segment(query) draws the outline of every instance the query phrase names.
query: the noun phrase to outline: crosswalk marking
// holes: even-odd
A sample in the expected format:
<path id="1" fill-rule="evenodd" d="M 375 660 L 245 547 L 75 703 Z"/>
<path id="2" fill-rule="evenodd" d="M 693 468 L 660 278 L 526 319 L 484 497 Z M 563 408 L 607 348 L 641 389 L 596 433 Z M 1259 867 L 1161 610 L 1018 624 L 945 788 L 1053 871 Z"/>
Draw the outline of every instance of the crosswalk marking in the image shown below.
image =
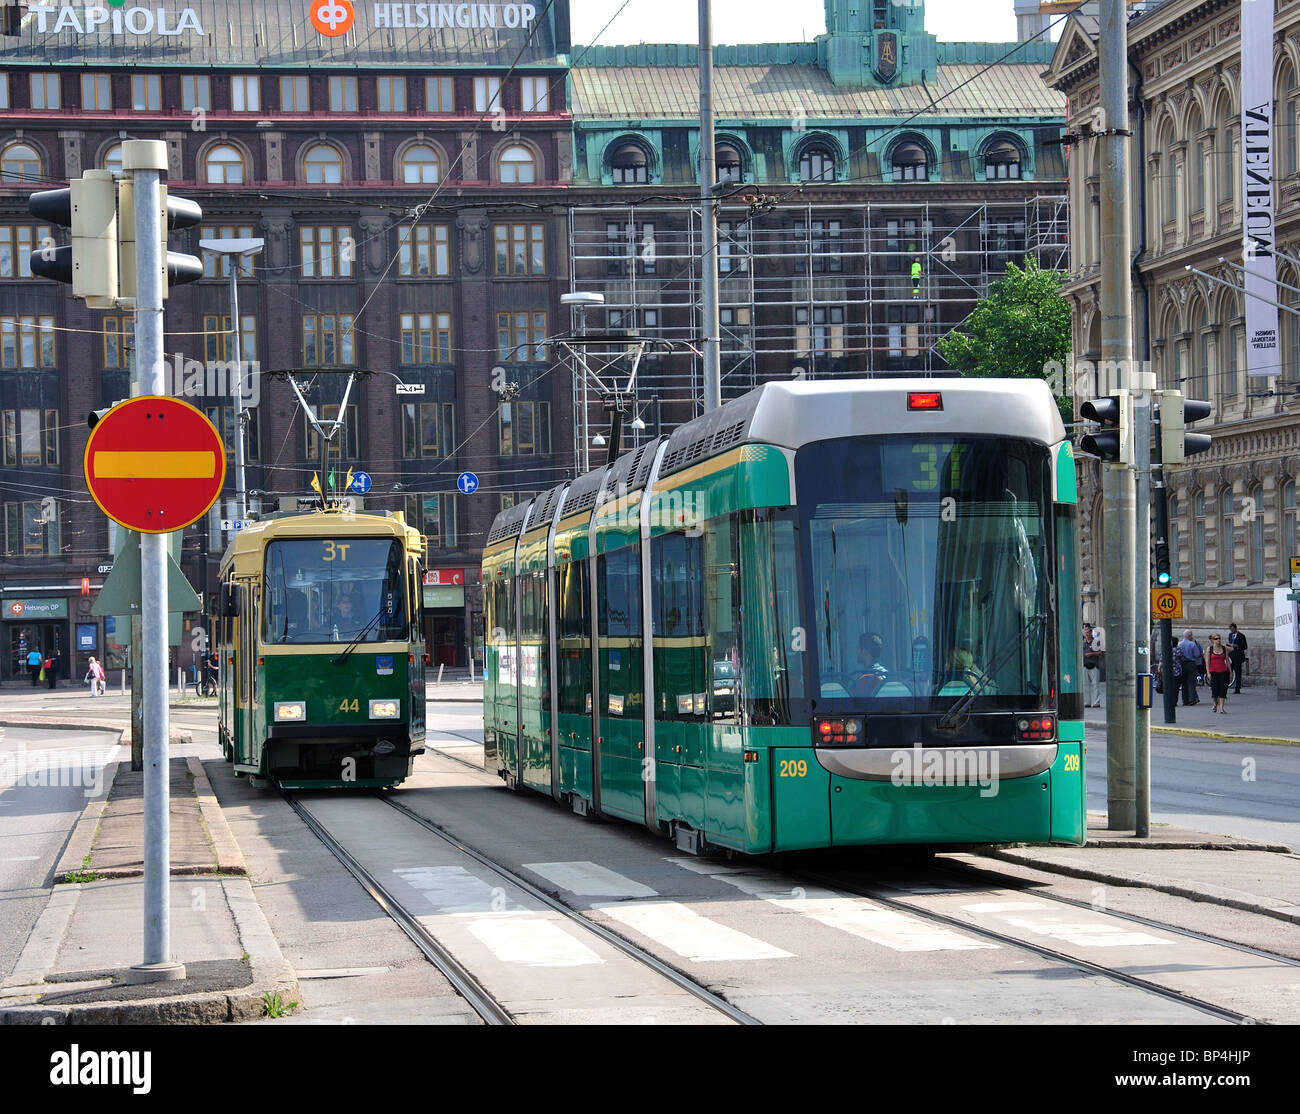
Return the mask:
<path id="1" fill-rule="evenodd" d="M 593 907 L 693 962 L 712 962 L 794 958 L 790 953 L 704 917 L 677 902 L 637 901 L 612 904 L 598 904 Z"/>
<path id="2" fill-rule="evenodd" d="M 453 914 L 497 912 L 523 909 L 519 902 L 511 898 L 503 887 L 492 885 L 460 866 L 436 866 L 434 867 L 396 868 L 392 871 L 414 888 L 420 891 L 439 914 Z"/>
<path id="3" fill-rule="evenodd" d="M 585 896 L 620 898 L 649 898 L 659 896 L 655 890 L 596 863 L 588 861 L 570 862 L 528 863 L 523 864 L 525 868 L 545 878 L 553 884 L 578 896 Z"/>
<path id="4" fill-rule="evenodd" d="M 1145 946 L 1174 943 L 1169 940 L 1131 929 L 1124 923 L 1111 923 L 1100 918 L 1068 921 L 1048 906 L 1040 903 L 1026 902 L 994 902 L 963 906 L 964 911 L 975 913 L 986 912 L 998 914 L 1008 925 L 1034 934 L 1059 940 L 1081 947 L 1108 947 Z"/>
<path id="5" fill-rule="evenodd" d="M 539 917 L 511 913 L 472 921 L 467 926 L 469 931 L 501 961 L 531 967 L 569 967 L 603 964 L 603 960 L 591 949 L 560 926 Z"/>

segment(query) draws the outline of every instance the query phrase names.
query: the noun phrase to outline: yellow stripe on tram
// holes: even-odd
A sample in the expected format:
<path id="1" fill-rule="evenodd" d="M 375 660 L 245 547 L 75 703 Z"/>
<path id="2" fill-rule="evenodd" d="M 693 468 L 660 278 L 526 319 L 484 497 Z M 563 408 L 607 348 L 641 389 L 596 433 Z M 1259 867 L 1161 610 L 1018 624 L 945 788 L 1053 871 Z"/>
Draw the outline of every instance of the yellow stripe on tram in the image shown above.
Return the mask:
<path id="1" fill-rule="evenodd" d="M 210 478 L 216 475 L 216 457 L 211 451 L 95 451 L 93 467 L 96 478 L 141 479 L 167 478 L 176 479 L 193 479 Z"/>

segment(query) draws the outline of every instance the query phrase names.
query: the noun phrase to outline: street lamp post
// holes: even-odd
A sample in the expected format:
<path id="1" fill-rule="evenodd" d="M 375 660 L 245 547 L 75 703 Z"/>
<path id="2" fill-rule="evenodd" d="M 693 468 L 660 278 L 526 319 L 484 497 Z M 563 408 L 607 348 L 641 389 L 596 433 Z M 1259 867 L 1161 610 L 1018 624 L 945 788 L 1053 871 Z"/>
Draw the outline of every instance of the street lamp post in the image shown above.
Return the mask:
<path id="1" fill-rule="evenodd" d="M 220 238 L 200 240 L 200 248 L 226 258 L 230 276 L 231 298 L 231 331 L 233 344 L 235 428 L 236 498 L 240 519 L 246 519 L 248 514 L 245 473 L 244 433 L 243 429 L 241 327 L 238 300 L 238 278 L 243 259 L 250 258 L 263 250 L 265 241 L 261 238 Z"/>

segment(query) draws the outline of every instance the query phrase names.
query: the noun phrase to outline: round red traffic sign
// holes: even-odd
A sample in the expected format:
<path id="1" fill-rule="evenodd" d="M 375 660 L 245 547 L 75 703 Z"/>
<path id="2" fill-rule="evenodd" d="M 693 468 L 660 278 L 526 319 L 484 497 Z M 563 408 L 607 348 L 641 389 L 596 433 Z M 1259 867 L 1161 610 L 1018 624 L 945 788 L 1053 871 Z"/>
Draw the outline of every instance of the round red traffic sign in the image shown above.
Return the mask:
<path id="1" fill-rule="evenodd" d="M 88 488 L 97 505 L 113 520 L 132 531 L 163 533 L 179 530 L 201 518 L 219 496 L 224 482 L 226 461 L 224 445 L 213 424 L 198 410 L 186 402 L 162 396 L 138 396 L 114 407 L 94 426 L 85 448 L 84 467 Z"/>

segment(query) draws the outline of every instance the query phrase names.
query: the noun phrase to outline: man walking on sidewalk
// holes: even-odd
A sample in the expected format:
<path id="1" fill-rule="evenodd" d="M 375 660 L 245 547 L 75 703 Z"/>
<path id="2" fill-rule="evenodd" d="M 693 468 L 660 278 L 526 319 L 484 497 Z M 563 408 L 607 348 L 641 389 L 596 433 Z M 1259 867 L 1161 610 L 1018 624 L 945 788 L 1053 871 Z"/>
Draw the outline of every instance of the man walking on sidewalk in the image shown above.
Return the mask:
<path id="1" fill-rule="evenodd" d="M 1245 635 L 1238 631 L 1236 623 L 1231 623 L 1229 627 L 1228 645 L 1230 663 L 1235 682 L 1234 693 L 1240 695 L 1243 669 L 1247 656 L 1248 643 Z"/>
<path id="2" fill-rule="evenodd" d="M 1177 644 L 1176 651 L 1181 656 L 1183 664 L 1182 675 L 1183 704 L 1188 707 L 1199 703 L 1196 687 L 1203 655 L 1202 649 L 1194 639 L 1192 630 L 1188 629 L 1184 633 L 1184 639 Z"/>

